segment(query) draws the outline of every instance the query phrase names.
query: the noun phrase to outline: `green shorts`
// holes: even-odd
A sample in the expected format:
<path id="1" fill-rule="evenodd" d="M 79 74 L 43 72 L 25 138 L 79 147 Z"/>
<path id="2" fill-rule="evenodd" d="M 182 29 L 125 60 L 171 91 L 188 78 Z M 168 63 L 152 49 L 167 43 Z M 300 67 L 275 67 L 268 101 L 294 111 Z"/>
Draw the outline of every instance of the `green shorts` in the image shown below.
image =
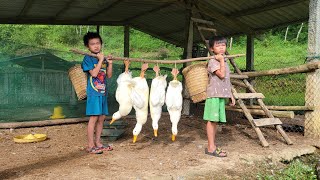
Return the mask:
<path id="1" fill-rule="evenodd" d="M 225 103 L 226 102 L 225 98 L 207 98 L 205 102 L 204 113 L 203 119 L 207 121 L 211 121 L 216 122 L 226 123 Z"/>

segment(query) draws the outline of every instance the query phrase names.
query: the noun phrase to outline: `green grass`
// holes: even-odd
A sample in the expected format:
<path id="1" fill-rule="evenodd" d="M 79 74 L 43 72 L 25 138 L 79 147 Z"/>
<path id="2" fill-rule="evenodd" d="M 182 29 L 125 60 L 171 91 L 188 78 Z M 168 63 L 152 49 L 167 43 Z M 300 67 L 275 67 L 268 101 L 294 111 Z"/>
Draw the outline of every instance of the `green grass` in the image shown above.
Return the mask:
<path id="1" fill-rule="evenodd" d="M 316 180 L 317 178 L 315 171 L 315 166 L 318 161 L 319 161 L 320 155 L 319 153 L 315 153 L 315 154 L 304 156 L 294 160 L 287 165 L 284 165 L 284 167 L 279 169 L 279 166 L 271 165 L 264 165 L 266 166 L 259 170 L 261 171 L 257 174 L 256 178 L 260 180 Z"/>
<path id="2" fill-rule="evenodd" d="M 48 51 L 68 61 L 82 61 L 83 56 L 69 52 L 69 49 L 76 48 L 84 51 L 88 50 L 82 45 L 82 38 L 86 31 L 88 26 L 83 26 L 81 35 L 76 33 L 76 27 L 79 32 L 79 26 L 57 26 L 35 25 L 0 25 L 0 57 L 0 61 L 4 61 L 9 58 L 18 57 Z M 278 34 L 269 32 L 264 34 L 260 39 L 255 39 L 254 59 L 255 71 L 271 69 L 289 67 L 304 64 L 307 53 L 307 42 L 284 41 L 280 30 Z M 290 75 L 261 77 L 256 79 L 256 89 L 260 92 L 264 93 L 266 97 L 265 102 L 270 105 L 304 105 L 305 77 L 304 73 L 303 74 Z M 165 59 L 169 60 L 180 59 L 183 51 L 183 49 L 162 41 L 136 30 L 130 29 L 130 57 L 149 59 Z M 115 56 L 123 57 L 123 27 L 110 27 L 104 26 L 100 31 L 104 42 L 103 47 L 103 52 L 107 54 L 111 53 Z M 246 53 L 246 37 L 234 37 L 232 49 L 228 51 L 232 54 Z M 235 59 L 241 70 L 245 70 L 245 57 Z M 132 63 L 129 68 L 140 68 L 141 63 Z M 146 78 L 154 78 L 153 71 L 147 71 Z M 174 68 L 173 64 L 160 64 L 161 67 Z M 172 79 L 170 71 L 163 71 L 161 73 L 169 75 L 168 79 Z M 139 69 L 133 72 L 134 77 L 139 75 Z M 95 31 L 95 26 L 89 26 L 89 31 Z M 149 67 L 152 68 L 154 65 L 150 63 Z M 182 79 L 181 73 L 177 78 Z M 179 70 L 183 66 L 178 64 Z M 121 62 L 114 62 L 120 64 Z"/>

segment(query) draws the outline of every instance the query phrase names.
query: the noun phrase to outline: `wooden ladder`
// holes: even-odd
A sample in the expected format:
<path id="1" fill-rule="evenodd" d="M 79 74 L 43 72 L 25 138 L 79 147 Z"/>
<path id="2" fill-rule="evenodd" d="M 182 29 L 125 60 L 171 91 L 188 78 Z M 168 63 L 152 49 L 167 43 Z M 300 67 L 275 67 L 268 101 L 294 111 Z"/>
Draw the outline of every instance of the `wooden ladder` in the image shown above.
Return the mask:
<path id="1" fill-rule="evenodd" d="M 230 62 L 239 76 L 242 76 L 242 80 L 247 87 L 251 93 L 238 93 L 235 88 L 231 85 L 232 87 L 231 86 L 232 93 L 235 98 L 242 109 L 246 117 L 257 134 L 259 139 L 264 147 L 270 146 L 269 145 L 262 133 L 259 127 L 274 125 L 278 131 L 289 145 L 293 144 L 283 129 L 281 125 L 282 123 L 280 119 L 279 118 L 275 118 L 270 111 L 266 106 L 263 101 L 264 95 L 261 93 L 257 93 L 253 87 L 249 82 L 247 77 L 243 77 L 243 76 L 242 73 L 235 63 L 233 59 L 230 59 Z M 246 106 L 243 101 L 243 99 L 257 99 L 257 102 L 268 118 L 266 118 L 254 119 Z"/>
<path id="2" fill-rule="evenodd" d="M 261 93 L 257 93 L 253 87 L 248 80 L 248 76 L 242 74 L 242 73 L 238 67 L 233 59 L 229 59 L 237 74 L 230 77 L 234 78 L 239 79 L 241 79 L 251 93 L 238 93 L 232 84 L 231 87 L 232 93 L 235 98 L 242 109 L 246 117 L 257 134 L 260 141 L 263 147 L 265 147 L 269 146 L 269 145 L 260 129 L 260 127 L 274 125 L 275 127 L 285 140 L 287 144 L 291 145 L 292 144 L 293 144 L 283 129 L 281 125 L 282 123 L 280 119 L 279 118 L 275 118 L 270 111 L 266 106 L 263 101 L 264 95 Z M 245 99 L 257 99 L 257 101 L 261 108 L 264 112 L 267 117 L 267 118 L 254 119 L 250 112 L 243 101 Z M 207 29 L 197 26 L 198 28 L 199 33 L 207 48 L 211 56 L 215 55 L 210 51 L 209 44 L 206 40 L 201 31 L 202 30 L 207 30 Z"/>

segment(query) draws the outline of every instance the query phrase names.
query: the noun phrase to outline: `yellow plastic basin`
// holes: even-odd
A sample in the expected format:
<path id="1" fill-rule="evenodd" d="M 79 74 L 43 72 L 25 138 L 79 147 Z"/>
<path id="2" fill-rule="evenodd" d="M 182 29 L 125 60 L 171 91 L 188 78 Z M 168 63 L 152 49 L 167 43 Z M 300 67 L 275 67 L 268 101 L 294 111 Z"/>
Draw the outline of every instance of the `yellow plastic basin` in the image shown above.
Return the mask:
<path id="1" fill-rule="evenodd" d="M 15 136 L 14 138 L 14 142 L 19 143 L 24 143 L 37 142 L 44 141 L 47 137 L 47 135 L 45 134 L 25 134 L 27 135 L 23 135 Z"/>

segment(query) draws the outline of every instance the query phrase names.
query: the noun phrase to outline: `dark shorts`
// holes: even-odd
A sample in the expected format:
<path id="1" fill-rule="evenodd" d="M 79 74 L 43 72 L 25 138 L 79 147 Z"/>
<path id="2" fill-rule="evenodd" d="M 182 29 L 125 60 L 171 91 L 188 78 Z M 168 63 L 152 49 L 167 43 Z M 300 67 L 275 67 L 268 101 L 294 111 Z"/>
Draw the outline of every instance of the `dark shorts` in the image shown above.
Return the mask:
<path id="1" fill-rule="evenodd" d="M 86 110 L 86 115 L 90 116 L 95 115 L 108 115 L 109 113 L 108 111 L 107 96 L 89 96 L 87 97 Z"/>

